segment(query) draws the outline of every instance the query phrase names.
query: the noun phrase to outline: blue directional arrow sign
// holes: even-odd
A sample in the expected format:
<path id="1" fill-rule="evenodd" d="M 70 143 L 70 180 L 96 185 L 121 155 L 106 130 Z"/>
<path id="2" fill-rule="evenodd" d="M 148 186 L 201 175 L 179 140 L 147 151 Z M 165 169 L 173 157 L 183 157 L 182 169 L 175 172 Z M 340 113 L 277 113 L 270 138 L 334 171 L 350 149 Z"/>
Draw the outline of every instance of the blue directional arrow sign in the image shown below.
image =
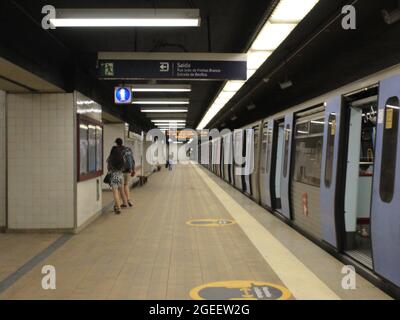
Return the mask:
<path id="1" fill-rule="evenodd" d="M 128 104 L 132 103 L 132 93 L 130 88 L 126 87 L 116 87 L 114 97 L 116 105 L 117 104 Z"/>

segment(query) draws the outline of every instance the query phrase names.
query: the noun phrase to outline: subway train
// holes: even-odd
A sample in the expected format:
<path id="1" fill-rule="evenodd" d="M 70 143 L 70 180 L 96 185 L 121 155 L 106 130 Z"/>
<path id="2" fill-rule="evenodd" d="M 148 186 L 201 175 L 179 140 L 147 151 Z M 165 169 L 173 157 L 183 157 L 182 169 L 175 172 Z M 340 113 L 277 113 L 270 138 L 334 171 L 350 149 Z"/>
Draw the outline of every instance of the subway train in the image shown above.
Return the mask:
<path id="1" fill-rule="evenodd" d="M 400 65 L 377 73 L 234 131 L 201 143 L 199 150 L 207 150 L 208 164 L 202 165 L 270 211 L 279 216 L 302 233 L 329 251 L 352 262 L 374 278 L 398 291 L 400 284 L 400 158 L 399 151 Z M 234 162 L 241 157 L 245 158 L 247 163 L 254 163 L 254 169 L 246 174 L 239 174 L 245 165 Z"/>

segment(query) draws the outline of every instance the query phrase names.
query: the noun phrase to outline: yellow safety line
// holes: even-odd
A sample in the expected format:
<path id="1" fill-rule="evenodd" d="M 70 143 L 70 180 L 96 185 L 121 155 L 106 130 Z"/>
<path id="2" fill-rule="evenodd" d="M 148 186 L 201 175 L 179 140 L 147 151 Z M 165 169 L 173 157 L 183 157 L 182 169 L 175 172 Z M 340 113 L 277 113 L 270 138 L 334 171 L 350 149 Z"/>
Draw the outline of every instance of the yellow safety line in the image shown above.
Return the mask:
<path id="1" fill-rule="evenodd" d="M 196 171 L 208 186 L 241 228 L 266 261 L 285 285 L 291 292 L 296 299 L 305 300 L 340 300 L 340 297 L 334 292 L 279 241 L 246 210 L 241 206 L 198 167 L 198 165 L 193 165 Z"/>

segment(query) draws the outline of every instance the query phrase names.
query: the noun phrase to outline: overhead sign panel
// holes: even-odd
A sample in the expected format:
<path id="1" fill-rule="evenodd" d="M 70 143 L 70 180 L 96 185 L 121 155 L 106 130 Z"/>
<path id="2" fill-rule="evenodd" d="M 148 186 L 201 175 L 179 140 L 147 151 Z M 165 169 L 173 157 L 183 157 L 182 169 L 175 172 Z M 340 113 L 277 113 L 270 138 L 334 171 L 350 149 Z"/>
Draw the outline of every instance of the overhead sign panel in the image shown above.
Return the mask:
<path id="1" fill-rule="evenodd" d="M 201 80 L 247 80 L 247 58 L 246 54 L 208 53 L 125 53 L 102 52 L 98 54 L 98 75 L 100 79 L 111 80 L 159 79 Z"/>

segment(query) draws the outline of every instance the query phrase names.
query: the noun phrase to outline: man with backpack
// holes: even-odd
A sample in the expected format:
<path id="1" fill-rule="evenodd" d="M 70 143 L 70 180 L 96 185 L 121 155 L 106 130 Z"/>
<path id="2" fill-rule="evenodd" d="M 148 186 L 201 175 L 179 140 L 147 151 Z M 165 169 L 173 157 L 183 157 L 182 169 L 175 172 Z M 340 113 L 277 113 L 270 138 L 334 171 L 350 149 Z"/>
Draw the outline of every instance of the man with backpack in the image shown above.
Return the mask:
<path id="1" fill-rule="evenodd" d="M 132 149 L 128 147 L 123 145 L 123 140 L 119 137 L 115 142 L 120 149 L 123 157 L 123 166 L 122 170 L 123 176 L 123 183 L 124 185 L 121 191 L 123 200 L 124 198 L 124 204 L 120 207 L 126 208 L 127 206 L 132 207 L 133 205 L 130 199 L 130 185 L 129 187 L 130 178 L 135 176 L 135 162 Z"/>

